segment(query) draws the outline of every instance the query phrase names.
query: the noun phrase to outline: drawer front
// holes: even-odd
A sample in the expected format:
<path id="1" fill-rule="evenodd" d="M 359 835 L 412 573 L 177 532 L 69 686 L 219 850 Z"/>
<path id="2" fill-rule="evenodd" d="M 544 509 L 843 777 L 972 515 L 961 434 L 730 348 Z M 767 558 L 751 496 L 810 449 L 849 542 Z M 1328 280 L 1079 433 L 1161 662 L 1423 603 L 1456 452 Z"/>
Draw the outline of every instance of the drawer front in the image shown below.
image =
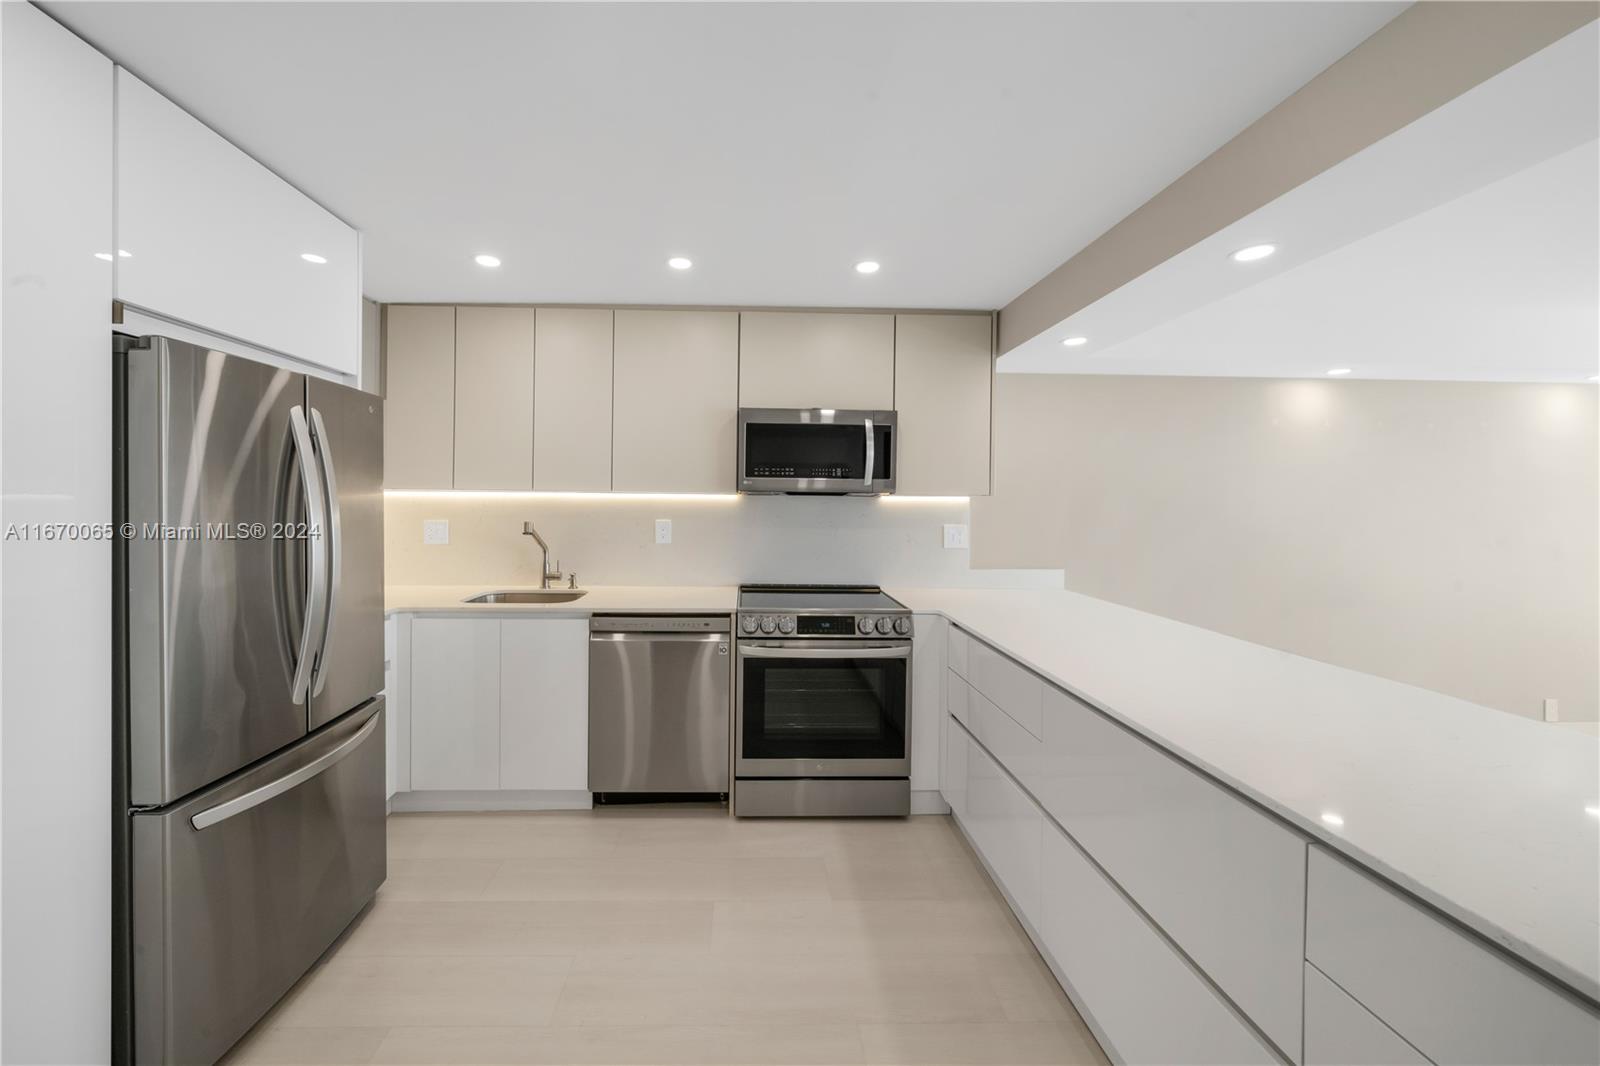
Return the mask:
<path id="1" fill-rule="evenodd" d="M 974 640 L 969 648 L 970 680 L 973 687 L 987 697 L 1036 737 L 1042 737 L 1042 704 L 1044 684 L 1038 677 L 994 649 Z"/>
<path id="2" fill-rule="evenodd" d="M 1600 1016 L 1392 889 L 1316 846 L 1308 862 L 1307 959 L 1428 1058 L 1438 1063 L 1595 1063 L 1600 1060 Z"/>
<path id="3" fill-rule="evenodd" d="M 1049 887 L 1038 932 L 1057 967 L 1105 1037 L 1112 1060 L 1129 1063 L 1245 1064 L 1277 1062 L 1271 1052 L 1112 886 L 1052 824 L 1044 824 L 1042 846 L 1042 878 Z"/>
<path id="4" fill-rule="evenodd" d="M 1037 927 L 1040 917 L 1040 853 L 1043 816 L 1035 804 L 979 745 L 971 744 L 967 752 L 968 766 L 965 826 L 975 845 L 987 861 L 1023 916 Z"/>
<path id="5" fill-rule="evenodd" d="M 1305 966 L 1305 1066 L 1427 1066 L 1429 1060 L 1313 966 Z"/>
<path id="6" fill-rule="evenodd" d="M 985 696 L 975 691 L 969 691 L 970 727 L 976 737 L 989 751 L 997 762 L 1015 778 L 1025 784 L 1038 778 L 1042 774 L 1043 743 Z"/>
<path id="7" fill-rule="evenodd" d="M 1305 841 L 1282 825 L 1117 724 L 1052 686 L 1047 690 L 1043 750 L 1034 765 L 1022 767 L 1019 776 L 1045 809 L 1288 1056 L 1297 1056 L 1301 1043 Z"/>
<path id="8" fill-rule="evenodd" d="M 947 649 L 948 668 L 964 678 L 969 676 L 969 650 L 972 642 L 967 634 L 952 623 L 948 628 Z"/>
<path id="9" fill-rule="evenodd" d="M 970 729 L 974 728 L 970 711 L 970 703 L 973 695 L 967 682 L 953 670 L 947 670 L 946 675 L 946 701 L 948 713 Z"/>

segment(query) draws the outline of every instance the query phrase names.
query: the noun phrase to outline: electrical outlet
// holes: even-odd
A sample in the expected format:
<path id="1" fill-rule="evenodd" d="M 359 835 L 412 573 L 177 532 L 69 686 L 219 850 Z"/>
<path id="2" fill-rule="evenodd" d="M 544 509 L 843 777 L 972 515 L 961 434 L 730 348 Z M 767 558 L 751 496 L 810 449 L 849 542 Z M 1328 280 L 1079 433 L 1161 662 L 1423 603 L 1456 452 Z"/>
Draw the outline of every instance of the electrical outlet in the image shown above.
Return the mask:
<path id="1" fill-rule="evenodd" d="M 943 548 L 948 549 L 966 549 L 970 548 L 969 537 L 969 527 L 964 524 L 943 524 Z"/>
<path id="2" fill-rule="evenodd" d="M 656 519 L 655 524 L 655 543 L 659 545 L 672 543 L 672 519 Z"/>
<path id="3" fill-rule="evenodd" d="M 423 543 L 427 545 L 445 545 L 449 543 L 449 520 L 423 520 Z"/>
<path id="4" fill-rule="evenodd" d="M 1543 720 L 1547 722 L 1560 722 L 1559 716 L 1558 701 L 1556 698 L 1545 698 L 1543 701 Z"/>

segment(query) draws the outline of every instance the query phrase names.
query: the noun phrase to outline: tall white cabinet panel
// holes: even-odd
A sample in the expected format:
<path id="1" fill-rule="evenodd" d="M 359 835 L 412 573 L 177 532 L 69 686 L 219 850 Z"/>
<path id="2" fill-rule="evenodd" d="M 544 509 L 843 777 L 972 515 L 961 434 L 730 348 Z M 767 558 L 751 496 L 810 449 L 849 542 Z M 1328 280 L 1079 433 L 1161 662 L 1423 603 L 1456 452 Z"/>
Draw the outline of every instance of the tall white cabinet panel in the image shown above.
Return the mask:
<path id="1" fill-rule="evenodd" d="M 500 622 L 500 758 L 499 786 L 504 789 L 543 790 L 587 790 L 588 744 L 588 622 L 584 619 L 506 619 Z"/>
<path id="2" fill-rule="evenodd" d="M 360 256 L 356 231 L 141 81 L 119 67 L 116 73 L 116 298 L 132 306 L 350 375 L 358 373 L 360 356 Z"/>
<path id="3" fill-rule="evenodd" d="M 385 380 L 384 487 L 388 489 L 448 489 L 453 485 L 456 312 L 455 307 L 390 305 L 385 310 Z"/>
<path id="4" fill-rule="evenodd" d="M 107 696 L 111 689 L 111 553 L 103 540 L 5 540 L 0 546 L 0 615 L 5 655 L 0 702 L 5 706 L 3 757 L 4 862 L 0 898 L 3 1058 L 14 1063 L 95 1063 L 109 1061 L 111 948 L 110 729 Z M 112 290 L 112 249 L 113 72 L 111 63 L 30 3 L 0 3 L 0 128 L 5 136 L 0 168 L 0 263 L 3 267 L 4 316 L 0 342 L 0 424 L 5 516 L 8 523 L 108 523 L 111 517 L 111 386 L 108 320 Z"/>
<path id="5" fill-rule="evenodd" d="M 894 317 L 888 314 L 823 312 L 744 312 L 740 314 L 739 405 L 745 407 L 866 409 L 887 410 L 895 407 Z"/>
<path id="6" fill-rule="evenodd" d="M 611 489 L 612 457 L 613 318 L 612 310 L 542 308 L 537 311 L 535 353 L 533 487 L 542 491 L 605 491 Z"/>
<path id="7" fill-rule="evenodd" d="M 963 823 L 972 839 L 1023 916 L 1036 925 L 1041 921 L 1040 853 L 1043 818 L 1037 806 L 981 747 L 974 744 L 967 751 L 967 780 L 966 813 Z"/>
<path id="8" fill-rule="evenodd" d="M 914 790 L 936 790 L 940 783 L 940 736 L 944 710 L 944 682 L 945 619 L 939 615 L 919 614 L 913 616 L 913 676 L 911 682 L 912 715 L 910 787 Z"/>
<path id="9" fill-rule="evenodd" d="M 899 419 L 897 493 L 913 495 L 980 495 L 989 493 L 992 356 L 990 316 L 943 314 L 903 314 L 896 316 L 894 401 Z"/>
<path id="10" fill-rule="evenodd" d="M 1038 932 L 1059 969 L 1106 1039 L 1112 1060 L 1133 1064 L 1219 1064 L 1274 1063 L 1278 1061 L 1225 1004 L 1053 824 L 1043 828 L 1042 877 L 1047 887 Z"/>
<path id="11" fill-rule="evenodd" d="M 490 790 L 499 788 L 500 762 L 500 621 L 491 618 L 415 618 L 412 622 L 411 676 L 412 788 L 420 790 Z"/>
<path id="12" fill-rule="evenodd" d="M 454 488 L 461 489 L 528 491 L 533 487 L 535 312 L 532 308 L 463 306 L 455 309 L 454 458 Z"/>
<path id="13" fill-rule="evenodd" d="M 1305 971 L 1305 1066 L 1427 1066 L 1429 1060 L 1313 966 L 1307 964 Z"/>
<path id="14" fill-rule="evenodd" d="M 1058 689 L 1046 685 L 1042 754 L 1039 760 L 1016 770 L 1043 806 L 1291 1059 L 1300 1049 L 1306 842 L 1289 829 Z"/>
<path id="15" fill-rule="evenodd" d="M 953 816 L 966 826 L 969 748 L 971 742 L 966 732 L 954 717 L 947 715 L 941 721 L 943 744 L 940 789 L 945 802 L 950 805 Z"/>
<path id="16" fill-rule="evenodd" d="M 739 314 L 733 311 L 619 310 L 615 312 L 613 427 L 613 487 L 616 491 L 732 493 L 736 486 L 736 435 L 739 370 Z"/>

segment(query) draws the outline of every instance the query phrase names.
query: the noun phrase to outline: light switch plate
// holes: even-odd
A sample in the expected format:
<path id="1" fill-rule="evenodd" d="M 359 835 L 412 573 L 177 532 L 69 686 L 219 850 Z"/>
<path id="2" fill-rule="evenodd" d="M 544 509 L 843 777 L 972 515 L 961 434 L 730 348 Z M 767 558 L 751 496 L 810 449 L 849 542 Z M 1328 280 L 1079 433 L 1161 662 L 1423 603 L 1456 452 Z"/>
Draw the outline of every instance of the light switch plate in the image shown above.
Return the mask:
<path id="1" fill-rule="evenodd" d="M 672 519 L 656 519 L 655 524 L 655 544 L 672 544 Z"/>
<path id="2" fill-rule="evenodd" d="M 969 549 L 969 526 L 964 524 L 943 524 L 943 548 L 948 549 Z"/>
<path id="3" fill-rule="evenodd" d="M 444 545 L 449 543 L 449 524 L 448 520 L 433 519 L 435 520 L 423 520 L 423 543 L 429 545 Z"/>

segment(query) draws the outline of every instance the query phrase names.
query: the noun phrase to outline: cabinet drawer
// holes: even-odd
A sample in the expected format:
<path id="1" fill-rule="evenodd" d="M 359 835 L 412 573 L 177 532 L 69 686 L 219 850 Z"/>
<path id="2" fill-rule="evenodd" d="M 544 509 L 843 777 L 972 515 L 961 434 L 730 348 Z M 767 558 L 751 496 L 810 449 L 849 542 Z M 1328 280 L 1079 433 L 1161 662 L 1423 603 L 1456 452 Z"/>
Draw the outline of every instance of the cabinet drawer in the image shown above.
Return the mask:
<path id="1" fill-rule="evenodd" d="M 1312 965 L 1305 966 L 1305 1066 L 1427 1066 L 1428 1060 L 1374 1015 L 1347 994 Z"/>
<path id="2" fill-rule="evenodd" d="M 1402 895 L 1317 846 L 1312 848 L 1308 866 L 1307 959 L 1432 1061 L 1439 1063 L 1594 1063 L 1600 1060 L 1600 1016 Z"/>
<path id="3" fill-rule="evenodd" d="M 973 694 L 968 684 L 952 670 L 947 670 L 946 675 L 946 711 L 970 729 L 975 728 L 971 718 L 970 706 Z"/>
<path id="4" fill-rule="evenodd" d="M 970 836 L 1023 916 L 1037 927 L 1040 920 L 1040 853 L 1043 816 L 1035 804 L 978 744 L 970 744 L 967 753 L 967 785 L 965 825 Z"/>
<path id="5" fill-rule="evenodd" d="M 1276 1058 L 1145 920 L 1054 826 L 1045 822 L 1042 843 L 1042 879 L 1048 888 L 1038 932 L 1057 967 L 1107 1040 L 1112 1061 L 1131 1063 L 1275 1063 Z"/>
<path id="6" fill-rule="evenodd" d="M 1045 695 L 1044 742 L 1037 763 L 1019 767 L 1019 777 L 1044 808 L 1285 1053 L 1294 1057 L 1301 1046 L 1305 841 L 1275 820 L 1131 732 L 1051 685 Z"/>
<path id="7" fill-rule="evenodd" d="M 948 627 L 947 660 L 949 668 L 964 678 L 969 677 L 969 649 L 972 642 L 965 632 L 953 624 Z"/>
<path id="8" fill-rule="evenodd" d="M 1041 763 L 1043 743 L 981 693 L 969 691 L 970 728 L 976 737 L 1014 778 L 1025 783 L 1037 777 L 1043 770 Z"/>
<path id="9" fill-rule="evenodd" d="M 1044 684 L 1038 677 L 994 649 L 974 640 L 969 648 L 970 678 L 972 685 L 1036 737 L 1042 737 L 1042 703 Z"/>

